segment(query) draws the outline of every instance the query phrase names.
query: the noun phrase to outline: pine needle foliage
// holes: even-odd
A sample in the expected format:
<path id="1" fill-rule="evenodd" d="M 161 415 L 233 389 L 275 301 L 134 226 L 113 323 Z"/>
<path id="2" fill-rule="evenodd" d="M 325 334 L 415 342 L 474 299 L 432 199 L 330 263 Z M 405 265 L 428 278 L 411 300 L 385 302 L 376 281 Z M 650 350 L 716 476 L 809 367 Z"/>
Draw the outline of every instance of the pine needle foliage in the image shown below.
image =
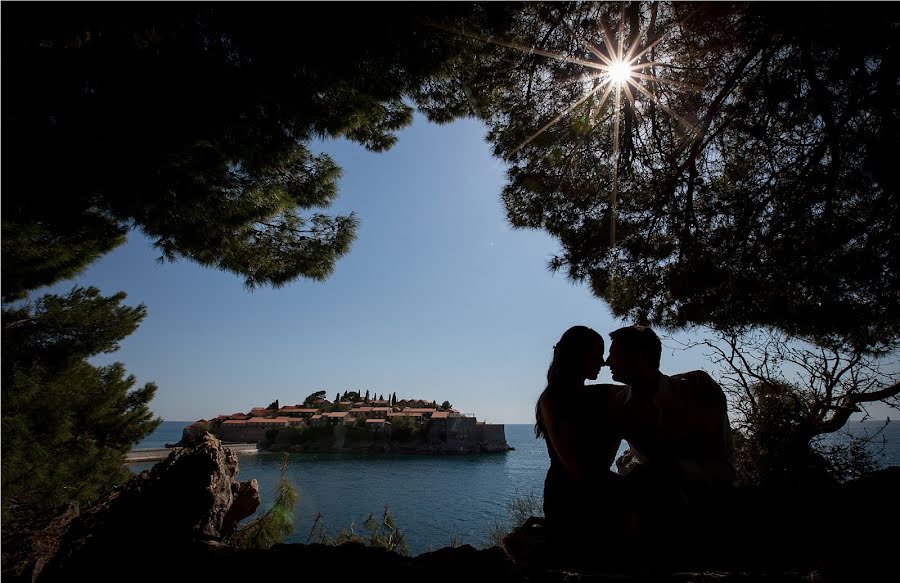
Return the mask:
<path id="1" fill-rule="evenodd" d="M 548 266 L 589 287 L 618 318 L 676 329 L 690 324 L 771 326 L 798 337 L 838 341 L 868 349 L 900 338 L 900 185 L 896 162 L 898 146 L 897 82 L 900 40 L 896 27 L 900 13 L 896 3 L 875 3 L 864 11 L 849 3 L 528 2 L 499 38 L 527 50 L 494 45 L 489 58 L 460 68 L 458 85 L 489 101 L 481 111 L 495 155 L 509 164 L 502 198 L 509 223 L 516 228 L 540 229 L 556 239 L 561 247 Z M 601 29 L 616 35 L 633 51 L 635 74 L 620 101 L 586 93 L 592 69 L 580 63 L 603 60 L 592 51 L 608 51 Z M 431 91 L 433 108 L 423 108 L 432 120 L 439 119 L 450 97 Z"/>
<path id="2" fill-rule="evenodd" d="M 229 539 L 229 543 L 236 547 L 244 549 L 266 549 L 281 541 L 293 532 L 294 522 L 294 509 L 299 499 L 299 495 L 296 489 L 286 476 L 286 471 L 288 464 L 288 454 L 283 454 L 279 479 L 274 503 L 267 512 L 234 532 Z"/>
<path id="3" fill-rule="evenodd" d="M 282 286 L 300 277 L 318 281 L 326 279 L 357 236 L 356 215 L 328 213 L 337 196 L 341 169 L 329 155 L 313 151 L 318 139 L 346 139 L 374 152 L 387 151 L 397 140 L 397 133 L 413 121 L 413 102 L 424 88 L 443 82 L 475 48 L 470 40 L 436 32 L 425 20 L 465 24 L 492 31 L 512 7 L 469 3 L 395 5 L 316 5 L 311 7 L 267 5 L 248 10 L 234 6 L 171 4 L 165 8 L 134 5 L 63 7 L 48 12 L 22 5 L 3 12 L 17 25 L 4 30 L 2 49 L 10 56 L 3 78 L 14 88 L 3 111 L 4 139 L 17 146 L 4 151 L 5 166 L 2 247 L 4 299 L 19 299 L 32 289 L 71 277 L 125 241 L 133 229 L 150 238 L 164 260 L 184 259 L 241 276 L 248 288 Z M 340 23 L 338 30 L 320 23 Z"/>
<path id="4" fill-rule="evenodd" d="M 135 330 L 147 312 L 143 305 L 132 307 L 120 305 L 126 295 L 121 292 L 105 298 L 96 288 L 76 288 L 65 295 L 46 295 L 29 304 L 3 308 L 2 341 L 2 486 L 4 515 L 38 512 L 71 502 L 86 504 L 126 480 L 130 475 L 124 465 L 126 452 L 161 423 L 147 407 L 157 390 L 152 382 L 135 389 L 136 380 L 120 362 L 100 367 L 90 364 L 89 359 L 100 354 L 115 352 L 121 341 Z"/>

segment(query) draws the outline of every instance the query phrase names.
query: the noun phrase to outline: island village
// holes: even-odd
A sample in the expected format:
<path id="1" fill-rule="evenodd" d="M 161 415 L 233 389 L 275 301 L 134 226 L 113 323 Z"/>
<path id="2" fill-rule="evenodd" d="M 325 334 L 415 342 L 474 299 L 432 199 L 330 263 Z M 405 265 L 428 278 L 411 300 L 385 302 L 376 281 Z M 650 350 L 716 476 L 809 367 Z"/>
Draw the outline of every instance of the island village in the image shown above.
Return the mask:
<path id="1" fill-rule="evenodd" d="M 296 405 L 281 406 L 277 399 L 267 407 L 254 407 L 247 413 L 222 414 L 210 419 L 200 419 L 184 428 L 182 443 L 207 430 L 225 443 L 257 443 L 261 449 L 280 451 L 357 451 L 411 453 L 484 453 L 509 451 L 504 426 L 478 421 L 474 415 L 460 413 L 445 400 L 442 404 L 416 399 L 397 399 L 396 393 L 388 396 L 363 394 L 353 391 L 338 393 L 333 401 L 326 400 L 326 391 L 317 391 Z"/>

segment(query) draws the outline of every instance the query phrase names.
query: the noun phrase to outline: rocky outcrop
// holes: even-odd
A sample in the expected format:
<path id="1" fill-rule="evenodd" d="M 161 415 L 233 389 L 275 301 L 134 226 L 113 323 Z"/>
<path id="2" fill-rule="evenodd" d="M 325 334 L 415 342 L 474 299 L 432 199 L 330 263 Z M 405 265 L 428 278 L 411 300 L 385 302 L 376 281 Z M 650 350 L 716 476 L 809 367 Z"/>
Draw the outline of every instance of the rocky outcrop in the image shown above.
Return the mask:
<path id="1" fill-rule="evenodd" d="M 210 434 L 198 437 L 191 447 L 171 453 L 164 461 L 134 477 L 82 512 L 73 510 L 51 524 L 52 530 L 43 529 L 40 536 L 24 545 L 28 558 L 13 565 L 4 564 L 4 576 L 25 580 L 73 580 L 72 573 L 89 574 L 112 565 L 127 557 L 134 562 L 121 576 L 155 558 L 167 556 L 171 549 L 185 548 L 199 541 L 216 541 L 227 535 L 238 521 L 252 514 L 259 504 L 259 491 L 255 480 L 241 483 L 237 481 L 238 463 L 236 455 Z"/>

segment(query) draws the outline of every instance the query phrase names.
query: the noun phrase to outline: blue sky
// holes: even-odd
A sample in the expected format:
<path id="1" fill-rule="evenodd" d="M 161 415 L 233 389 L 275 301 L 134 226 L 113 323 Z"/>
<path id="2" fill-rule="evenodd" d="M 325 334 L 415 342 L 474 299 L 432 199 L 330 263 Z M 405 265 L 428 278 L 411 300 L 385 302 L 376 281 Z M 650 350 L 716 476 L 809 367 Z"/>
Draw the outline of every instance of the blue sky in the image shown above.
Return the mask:
<path id="1" fill-rule="evenodd" d="M 75 283 L 98 286 L 104 293 L 127 292 L 129 304 L 145 303 L 149 313 L 138 331 L 124 341 L 121 350 L 96 362 L 122 361 L 141 383 L 154 380 L 159 387 L 152 409 L 166 420 L 189 420 L 264 406 L 277 397 L 283 405 L 297 403 L 320 387 L 332 395 L 349 389 L 450 402 L 460 410 L 491 422 L 531 423 L 535 400 L 541 391 L 554 342 L 571 324 L 586 324 L 604 334 L 624 324 L 612 318 L 605 304 L 559 274 L 550 274 L 545 265 L 558 246 L 543 232 L 511 230 L 506 223 L 500 197 L 505 167 L 491 156 L 482 124 L 466 119 L 440 127 L 417 116 L 389 152 L 374 154 L 343 140 L 319 144 L 343 169 L 339 200 L 329 212 L 356 212 L 361 225 L 350 255 L 339 261 L 332 277 L 324 282 L 297 281 L 285 287 L 248 292 L 239 277 L 186 262 L 161 263 L 149 240 L 134 232 L 127 243 L 88 268 L 77 280 L 54 286 L 52 291 L 64 291 Z M 664 339 L 663 372 L 712 368 L 700 350 L 680 351 L 673 341 Z M 612 382 L 606 368 L 597 382 Z"/>

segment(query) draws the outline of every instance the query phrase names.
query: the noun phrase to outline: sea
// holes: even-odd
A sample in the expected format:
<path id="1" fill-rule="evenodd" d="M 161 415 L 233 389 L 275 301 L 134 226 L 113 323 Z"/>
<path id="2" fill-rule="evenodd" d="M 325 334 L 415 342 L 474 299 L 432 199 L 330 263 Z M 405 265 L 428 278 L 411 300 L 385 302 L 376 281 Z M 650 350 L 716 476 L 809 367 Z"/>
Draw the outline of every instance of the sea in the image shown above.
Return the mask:
<path id="1" fill-rule="evenodd" d="M 531 497 L 540 505 L 543 482 L 549 463 L 544 441 L 535 438 L 532 425 L 505 425 L 507 441 L 515 451 L 492 454 L 438 456 L 365 454 L 290 454 L 286 475 L 299 492 L 299 501 L 295 509 L 295 529 L 285 542 L 307 542 L 318 513 L 329 535 L 335 536 L 340 528 L 353 528 L 355 532 L 364 534 L 363 524 L 370 513 L 380 519 L 386 505 L 397 527 L 402 530 L 413 555 L 453 544 L 469 544 L 478 548 L 488 546 L 491 528 L 508 526 L 510 518 L 509 506 L 514 500 Z M 258 479 L 262 503 L 257 513 L 262 513 L 271 505 L 280 471 L 281 454 L 260 453 L 239 456 L 239 480 Z M 848 423 L 847 429 L 854 435 L 872 434 L 880 430 L 886 442 L 877 459 L 883 466 L 900 465 L 900 422 L 869 421 Z M 157 448 L 179 441 L 183 427 L 190 422 L 166 421 L 135 448 Z M 129 464 L 129 468 L 136 473 L 153 466 L 150 462 Z"/>

